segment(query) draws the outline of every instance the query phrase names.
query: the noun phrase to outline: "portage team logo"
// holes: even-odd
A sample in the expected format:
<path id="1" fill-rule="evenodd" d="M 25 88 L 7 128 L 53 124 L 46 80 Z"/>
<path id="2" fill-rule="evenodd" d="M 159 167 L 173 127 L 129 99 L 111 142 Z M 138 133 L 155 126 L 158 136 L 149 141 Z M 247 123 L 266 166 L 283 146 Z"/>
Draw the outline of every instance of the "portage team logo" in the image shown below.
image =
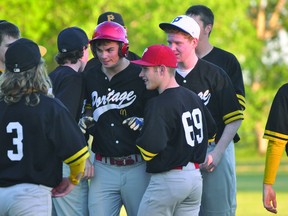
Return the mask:
<path id="1" fill-rule="evenodd" d="M 118 92 L 114 90 L 113 90 L 106 95 L 98 95 L 98 91 L 93 91 L 91 95 L 92 97 L 92 107 L 96 107 L 93 113 L 93 117 L 96 122 L 97 122 L 100 116 L 106 112 L 110 110 L 115 109 L 120 110 L 120 115 L 125 115 L 126 109 L 128 107 L 135 101 L 137 97 L 134 91 L 130 91 Z"/>
<path id="2" fill-rule="evenodd" d="M 203 93 L 204 92 L 199 92 L 198 95 L 201 99 L 206 106 L 209 102 L 211 97 L 211 92 L 210 94 L 209 90 L 207 90 Z"/>

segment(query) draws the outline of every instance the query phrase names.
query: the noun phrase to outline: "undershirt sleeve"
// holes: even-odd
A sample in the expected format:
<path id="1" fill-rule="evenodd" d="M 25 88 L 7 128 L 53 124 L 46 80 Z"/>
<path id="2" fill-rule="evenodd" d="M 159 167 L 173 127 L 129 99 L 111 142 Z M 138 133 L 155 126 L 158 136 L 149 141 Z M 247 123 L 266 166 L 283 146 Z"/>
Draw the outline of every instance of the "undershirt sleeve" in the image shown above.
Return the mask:
<path id="1" fill-rule="evenodd" d="M 281 159 L 282 156 L 285 148 L 285 142 L 278 142 L 269 140 L 266 154 L 266 158 L 264 176 L 263 183 L 265 184 L 269 184 L 273 185 L 275 181 L 277 173 Z"/>

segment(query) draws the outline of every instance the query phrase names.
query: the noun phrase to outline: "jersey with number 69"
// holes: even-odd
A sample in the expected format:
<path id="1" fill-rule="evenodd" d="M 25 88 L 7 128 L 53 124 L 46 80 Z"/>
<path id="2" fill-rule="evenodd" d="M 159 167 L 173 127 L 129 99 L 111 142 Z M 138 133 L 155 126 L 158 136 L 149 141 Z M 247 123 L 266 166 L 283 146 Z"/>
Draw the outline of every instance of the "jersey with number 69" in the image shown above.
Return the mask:
<path id="1" fill-rule="evenodd" d="M 80 159 L 87 158 L 89 154 L 85 139 L 77 124 L 69 112 L 59 100 L 40 94 L 40 103 L 35 106 L 29 106 L 25 104 L 25 97 L 15 104 L 7 105 L 4 101 L 0 101 L 0 187 L 6 187 L 22 183 L 40 184 L 51 187 L 54 187 L 60 183 L 62 179 L 62 162 L 72 165 L 76 163 Z"/>
<path id="2" fill-rule="evenodd" d="M 166 89 L 165 91 L 158 96 L 150 99 L 145 107 L 144 117 L 145 122 L 140 135 L 136 142 L 137 146 L 140 150 L 143 157 L 147 162 L 147 172 L 156 173 L 167 171 L 179 166 L 184 166 L 188 164 L 188 162 L 200 163 L 204 162 L 209 138 L 213 141 L 213 138 L 216 132 L 216 126 L 212 116 L 199 97 L 193 92 L 181 86 L 179 87 Z"/>
<path id="3" fill-rule="evenodd" d="M 209 110 L 213 117 L 216 123 L 217 127 L 217 131 L 215 141 L 218 142 L 221 137 L 223 132 L 226 125 L 234 121 L 240 120 L 244 120 L 243 112 L 230 79 L 223 69 L 213 64 L 199 58 L 194 68 L 188 73 L 186 77 L 182 77 L 177 70 L 175 77 L 177 81 L 180 85 L 189 89 L 196 93 L 198 95 Z"/>

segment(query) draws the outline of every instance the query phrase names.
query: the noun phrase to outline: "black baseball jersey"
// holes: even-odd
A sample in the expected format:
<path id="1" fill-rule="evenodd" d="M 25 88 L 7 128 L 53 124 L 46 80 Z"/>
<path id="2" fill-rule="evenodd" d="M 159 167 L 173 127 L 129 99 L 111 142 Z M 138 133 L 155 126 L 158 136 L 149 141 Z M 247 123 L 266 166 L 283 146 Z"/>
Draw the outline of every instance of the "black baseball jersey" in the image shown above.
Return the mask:
<path id="1" fill-rule="evenodd" d="M 0 187 L 5 187 L 23 183 L 41 184 L 50 187 L 54 187 L 60 183 L 62 179 L 62 161 L 68 164 L 73 164 L 84 157 L 88 158 L 89 154 L 85 139 L 80 129 L 65 106 L 57 99 L 40 94 L 40 103 L 35 106 L 27 106 L 25 103 L 25 98 L 23 98 L 17 103 L 8 106 L 4 101 L 0 101 Z"/>
<path id="2" fill-rule="evenodd" d="M 233 121 L 243 119 L 243 112 L 241 107 L 238 101 L 232 84 L 230 79 L 226 73 L 220 67 L 199 58 L 195 66 L 188 74 L 184 79 L 180 74 L 176 73 L 176 79 L 179 84 L 195 92 L 201 99 L 208 108 L 212 115 L 216 123 L 217 127 L 217 132 L 215 141 L 218 142 L 219 138 L 221 137 L 226 124 L 228 124 Z"/>
<path id="3" fill-rule="evenodd" d="M 55 70 L 50 73 L 49 76 L 51 78 L 53 86 L 53 93 L 55 96 L 57 98 L 66 106 L 71 113 L 75 120 L 78 122 L 80 117 L 83 106 L 84 94 L 84 83 L 82 73 L 79 73 L 75 71 L 70 67 L 66 66 L 58 66 Z"/>
<path id="4" fill-rule="evenodd" d="M 246 106 L 245 99 L 245 91 L 243 79 L 242 70 L 240 65 L 236 57 L 231 53 L 219 48 L 215 47 L 213 47 L 213 49 L 207 55 L 202 58 L 203 59 L 212 63 L 215 64 L 221 68 L 227 73 L 231 80 L 233 85 L 239 102 L 242 107 L 244 111 Z"/>
<path id="5" fill-rule="evenodd" d="M 273 100 L 273 101 L 265 128 L 264 137 L 265 138 L 272 141 L 283 142 L 288 142 L 288 85 L 287 83 L 280 87 L 275 96 Z"/>
<path id="6" fill-rule="evenodd" d="M 101 63 L 98 59 L 97 57 L 94 57 L 88 61 L 85 67 L 85 70 L 83 71 L 87 71 L 94 67 L 98 65 L 101 65 Z M 135 53 L 131 51 L 128 51 L 128 54 L 127 59 L 132 61 L 133 60 L 137 60 L 141 58 Z"/>
<path id="7" fill-rule="evenodd" d="M 145 160 L 147 160 L 147 172 L 152 173 L 156 173 L 170 170 L 178 166 L 184 166 L 188 164 L 188 162 L 203 163 L 205 159 L 208 142 L 208 137 L 213 137 L 216 132 L 216 125 L 210 113 L 201 100 L 195 93 L 181 86 L 179 87 L 166 89 L 164 92 L 148 101 L 145 110 L 144 116 L 145 122 L 140 135 L 136 142 Z"/>
<path id="8" fill-rule="evenodd" d="M 103 72 L 100 65 L 96 68 L 92 68 L 85 73 L 85 80 L 87 91 L 87 103 L 92 106 L 93 113 L 93 117 L 96 123 L 91 133 L 93 136 L 92 151 L 99 153 L 103 156 L 118 157 L 139 153 L 139 151 L 135 144 L 136 138 L 140 135 L 138 131 L 131 130 L 128 125 L 123 125 L 122 123 L 124 119 L 135 116 L 139 117 L 143 117 L 145 102 L 156 92 L 152 91 L 147 91 L 143 81 L 139 76 L 141 70 L 141 66 L 131 63 L 124 70 L 118 73 L 109 81 L 108 77 Z"/>

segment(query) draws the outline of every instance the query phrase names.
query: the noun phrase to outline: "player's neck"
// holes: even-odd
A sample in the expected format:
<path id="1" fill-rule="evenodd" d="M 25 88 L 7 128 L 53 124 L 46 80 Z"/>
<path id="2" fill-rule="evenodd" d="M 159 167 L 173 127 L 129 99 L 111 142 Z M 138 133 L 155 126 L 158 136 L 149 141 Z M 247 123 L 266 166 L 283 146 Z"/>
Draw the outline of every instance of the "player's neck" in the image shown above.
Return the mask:
<path id="1" fill-rule="evenodd" d="M 196 55 L 200 58 L 202 58 L 208 54 L 212 51 L 213 47 L 209 42 L 210 41 L 205 41 L 198 43 L 198 44 L 196 48 Z"/>
<path id="2" fill-rule="evenodd" d="M 179 85 L 175 79 L 174 75 L 173 77 L 171 77 L 167 78 L 165 82 L 164 83 L 163 81 L 161 86 L 159 86 L 158 91 L 159 94 L 163 93 L 166 89 L 174 88 L 179 87 Z"/>
<path id="3" fill-rule="evenodd" d="M 186 70 L 190 70 L 194 68 L 198 61 L 198 58 L 196 54 L 195 53 L 190 56 L 191 57 L 186 58 L 186 61 L 180 62 L 178 62 L 177 68 L 184 71 Z"/>
<path id="4" fill-rule="evenodd" d="M 74 64 L 70 62 L 63 64 L 63 66 L 66 66 L 71 68 L 75 71 L 77 72 L 81 72 L 80 67 L 81 69 L 81 63 L 78 59 L 77 63 Z"/>
<path id="5" fill-rule="evenodd" d="M 121 58 L 113 67 L 103 67 L 103 64 L 102 66 L 102 70 L 105 75 L 109 78 L 110 81 L 114 75 L 115 76 L 118 73 L 124 70 L 130 63 L 130 61 L 125 58 Z"/>

